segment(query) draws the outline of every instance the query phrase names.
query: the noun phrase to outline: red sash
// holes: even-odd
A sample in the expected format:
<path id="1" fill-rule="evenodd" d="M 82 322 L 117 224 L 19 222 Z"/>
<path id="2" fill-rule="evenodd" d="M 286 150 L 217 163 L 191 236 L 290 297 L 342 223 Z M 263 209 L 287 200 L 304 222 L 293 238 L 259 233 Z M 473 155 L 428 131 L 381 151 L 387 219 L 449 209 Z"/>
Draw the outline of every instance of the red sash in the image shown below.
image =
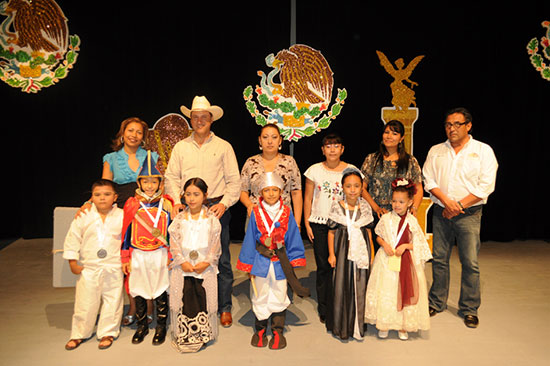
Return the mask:
<path id="1" fill-rule="evenodd" d="M 410 251 L 409 250 L 405 250 L 401 257 L 401 266 L 399 274 L 399 283 L 397 305 L 397 311 L 402 311 L 403 307 L 417 304 L 418 300 L 418 282 L 416 272 Z M 403 244 L 411 243 L 412 238 L 412 234 L 409 229 L 407 225 L 399 241 L 396 246 L 396 248 Z M 397 232 L 399 232 L 405 220 L 406 215 L 401 216 Z"/>

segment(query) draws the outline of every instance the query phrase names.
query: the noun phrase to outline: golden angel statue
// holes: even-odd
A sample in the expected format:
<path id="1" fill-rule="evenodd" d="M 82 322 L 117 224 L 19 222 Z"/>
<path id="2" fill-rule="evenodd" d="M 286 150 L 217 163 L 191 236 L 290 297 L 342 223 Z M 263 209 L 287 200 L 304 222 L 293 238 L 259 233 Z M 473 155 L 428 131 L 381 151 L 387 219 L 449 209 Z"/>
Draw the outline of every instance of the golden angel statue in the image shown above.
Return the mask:
<path id="1" fill-rule="evenodd" d="M 383 52 L 377 51 L 376 52 L 380 60 L 380 63 L 384 68 L 395 80 L 390 85 L 392 92 L 392 103 L 397 110 L 407 110 L 411 104 L 416 107 L 415 94 L 412 87 L 419 84 L 410 80 L 409 78 L 415 68 L 424 56 L 422 55 L 414 58 L 404 70 L 404 62 L 401 57 L 395 61 L 396 70 Z M 405 81 L 410 83 L 410 88 L 403 82 Z"/>

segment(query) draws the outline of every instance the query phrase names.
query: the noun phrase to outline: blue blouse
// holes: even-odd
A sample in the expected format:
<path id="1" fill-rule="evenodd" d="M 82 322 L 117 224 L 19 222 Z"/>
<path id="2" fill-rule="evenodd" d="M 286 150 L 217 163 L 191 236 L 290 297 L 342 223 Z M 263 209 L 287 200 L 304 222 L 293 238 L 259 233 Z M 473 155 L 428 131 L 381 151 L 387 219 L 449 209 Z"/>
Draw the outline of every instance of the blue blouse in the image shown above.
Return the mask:
<path id="1" fill-rule="evenodd" d="M 113 181 L 118 184 L 124 184 L 136 182 L 138 174 L 140 171 L 147 154 L 147 150 L 139 147 L 136 153 L 136 157 L 139 162 L 139 168 L 135 172 L 129 167 L 128 162 L 129 157 L 123 148 L 117 151 L 103 155 L 103 163 L 108 162 L 110 166 L 110 169 L 113 174 Z M 151 154 L 156 165 L 159 157 L 157 153 L 152 151 Z"/>

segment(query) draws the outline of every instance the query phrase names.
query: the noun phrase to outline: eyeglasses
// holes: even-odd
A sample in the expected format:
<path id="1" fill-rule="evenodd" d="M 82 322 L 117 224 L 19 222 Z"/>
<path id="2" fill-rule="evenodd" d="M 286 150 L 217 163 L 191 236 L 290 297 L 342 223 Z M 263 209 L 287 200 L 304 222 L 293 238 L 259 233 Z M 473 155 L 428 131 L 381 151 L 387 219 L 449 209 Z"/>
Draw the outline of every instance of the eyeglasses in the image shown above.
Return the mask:
<path id="1" fill-rule="evenodd" d="M 455 122 L 449 123 L 451 122 L 446 122 L 445 121 L 444 126 L 446 129 L 450 129 L 453 128 L 458 129 L 462 126 L 470 122 L 465 121 L 467 122 Z"/>

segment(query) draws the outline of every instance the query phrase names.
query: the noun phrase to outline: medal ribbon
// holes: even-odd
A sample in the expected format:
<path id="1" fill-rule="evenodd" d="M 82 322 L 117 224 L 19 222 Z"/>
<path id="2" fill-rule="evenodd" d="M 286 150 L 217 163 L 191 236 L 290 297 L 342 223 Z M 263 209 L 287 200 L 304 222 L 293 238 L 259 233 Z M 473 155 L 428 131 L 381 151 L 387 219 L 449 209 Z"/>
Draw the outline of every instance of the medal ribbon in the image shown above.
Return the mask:
<path id="1" fill-rule="evenodd" d="M 262 203 L 263 199 L 260 199 L 259 203 L 260 205 L 260 210 L 259 210 L 262 221 L 267 231 L 267 236 L 270 237 L 272 232 L 273 231 L 275 227 L 275 223 L 278 222 L 278 221 L 284 210 L 283 204 L 282 203 L 282 199 L 279 200 L 279 210 L 272 221 L 271 225 L 268 224 L 268 220 L 266 218 L 266 214 L 264 213 L 265 209 Z"/>
<path id="2" fill-rule="evenodd" d="M 156 229 L 160 218 L 161 210 L 164 198 L 161 198 L 159 202 L 157 213 L 156 217 L 153 217 L 146 206 L 140 200 L 140 204 L 141 206 L 145 211 L 153 223 L 153 227 Z"/>
<path id="3" fill-rule="evenodd" d="M 346 204 L 345 210 L 346 216 L 346 221 L 348 230 L 348 234 L 352 229 L 352 225 L 356 218 L 357 214 L 357 209 L 358 205 L 356 204 L 353 211 L 353 215 L 350 219 L 349 211 L 349 207 L 347 201 Z"/>

